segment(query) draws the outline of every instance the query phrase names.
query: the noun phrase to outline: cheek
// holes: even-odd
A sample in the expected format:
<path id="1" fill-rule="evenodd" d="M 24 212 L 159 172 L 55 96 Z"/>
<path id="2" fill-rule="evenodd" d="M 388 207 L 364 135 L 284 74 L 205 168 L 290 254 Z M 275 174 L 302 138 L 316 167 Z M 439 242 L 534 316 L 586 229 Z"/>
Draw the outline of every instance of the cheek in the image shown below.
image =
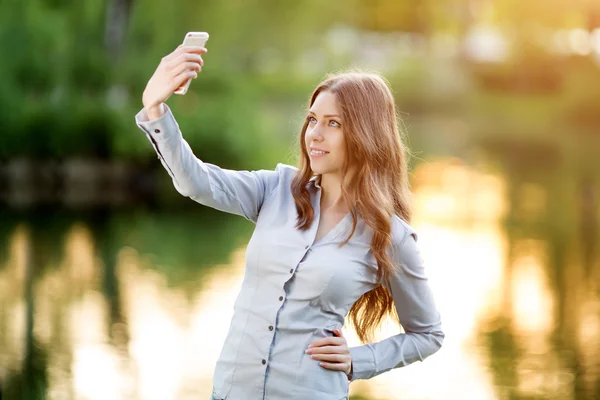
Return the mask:
<path id="1" fill-rule="evenodd" d="M 342 136 L 342 138 L 340 138 L 336 144 L 337 152 L 342 159 L 345 158 L 346 154 L 346 146 L 345 141 Z"/>
<path id="2" fill-rule="evenodd" d="M 305 131 L 305 140 L 306 142 L 310 142 L 312 129 L 310 125 L 307 125 L 307 127 Z"/>
<path id="3" fill-rule="evenodd" d="M 338 158 L 337 156 L 337 161 L 339 165 L 342 165 L 344 162 L 346 158 L 346 154 L 343 148 L 339 153 Z"/>

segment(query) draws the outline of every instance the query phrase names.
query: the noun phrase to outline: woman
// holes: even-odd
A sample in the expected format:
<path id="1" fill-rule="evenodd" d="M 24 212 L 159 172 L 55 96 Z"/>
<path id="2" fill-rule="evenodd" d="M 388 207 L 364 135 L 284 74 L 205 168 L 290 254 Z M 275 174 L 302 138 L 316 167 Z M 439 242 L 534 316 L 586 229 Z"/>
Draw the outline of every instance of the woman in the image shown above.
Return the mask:
<path id="1" fill-rule="evenodd" d="M 318 400 L 347 399 L 349 381 L 370 378 L 392 369 L 425 359 L 441 347 L 444 336 L 439 315 L 421 262 L 416 233 L 410 225 L 409 190 L 405 147 L 400 137 L 394 101 L 388 86 L 379 75 L 357 72 L 333 75 L 324 80 L 310 97 L 308 113 L 300 134 L 300 168 L 279 163 L 275 170 L 237 171 L 224 169 L 196 158 L 182 134 L 169 108 L 164 103 L 178 87 L 201 70 L 205 48 L 180 46 L 161 61 L 143 93 L 144 108 L 135 116 L 138 126 L 145 131 L 178 192 L 204 205 L 242 216 L 257 224 L 247 247 L 244 281 L 234 306 L 234 314 L 214 373 L 212 398 L 217 400 L 278 399 Z M 394 314 L 405 331 L 380 342 L 349 348 L 341 330 L 347 313 L 363 343 L 368 341 L 386 313 Z"/>

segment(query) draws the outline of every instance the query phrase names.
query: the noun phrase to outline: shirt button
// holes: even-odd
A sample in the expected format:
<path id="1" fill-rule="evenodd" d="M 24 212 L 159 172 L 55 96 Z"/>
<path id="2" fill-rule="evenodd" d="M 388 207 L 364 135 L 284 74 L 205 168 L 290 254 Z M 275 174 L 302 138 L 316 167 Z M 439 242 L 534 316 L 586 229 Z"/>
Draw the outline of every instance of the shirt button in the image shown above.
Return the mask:
<path id="1" fill-rule="evenodd" d="M 264 358 L 262 361 L 263 366 L 264 365 L 266 364 L 266 360 Z"/>
<path id="2" fill-rule="evenodd" d="M 269 326 L 269 330 L 272 331 L 273 331 L 274 327 L 273 326 Z"/>
<path id="3" fill-rule="evenodd" d="M 293 273 L 294 270 L 292 269 L 291 268 L 289 272 L 292 273 Z"/>
<path id="4" fill-rule="evenodd" d="M 160 133 L 160 129 L 155 129 L 154 132 L 156 133 Z"/>
<path id="5" fill-rule="evenodd" d="M 307 249 L 311 246 L 307 245 L 306 244 L 305 249 Z"/>
<path id="6" fill-rule="evenodd" d="M 281 302 L 283 300 L 283 296 L 280 296 L 279 299 Z"/>

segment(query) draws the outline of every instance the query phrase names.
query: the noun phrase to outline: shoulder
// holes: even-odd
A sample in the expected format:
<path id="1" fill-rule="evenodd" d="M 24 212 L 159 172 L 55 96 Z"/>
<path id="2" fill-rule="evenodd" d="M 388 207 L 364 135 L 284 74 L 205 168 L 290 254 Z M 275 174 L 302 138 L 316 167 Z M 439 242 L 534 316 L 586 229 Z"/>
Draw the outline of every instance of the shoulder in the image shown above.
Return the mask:
<path id="1" fill-rule="evenodd" d="M 420 253 L 417 245 L 418 235 L 414 227 L 395 214 L 392 223 L 392 252 L 393 258 L 405 264 L 409 260 L 411 260 L 420 257 Z"/>
<path id="2" fill-rule="evenodd" d="M 392 216 L 392 242 L 395 247 L 401 247 L 404 242 L 410 237 L 416 242 L 418 238 L 417 232 L 414 227 L 404 220 L 397 215 Z"/>
<path id="3" fill-rule="evenodd" d="M 296 174 L 298 172 L 298 168 L 294 166 L 282 163 L 277 163 L 275 170 L 281 174 L 285 174 L 286 176 L 290 176 L 293 178 Z"/>
<path id="4" fill-rule="evenodd" d="M 299 170 L 297 167 L 290 165 L 282 163 L 278 163 L 275 168 L 275 172 L 278 174 L 279 180 L 279 185 L 282 186 L 289 187 L 292 181 L 297 174 Z"/>
<path id="5" fill-rule="evenodd" d="M 297 168 L 293 166 L 281 163 L 278 163 L 274 169 L 263 169 L 254 171 L 257 175 L 261 177 L 264 183 L 266 192 L 271 193 L 275 192 L 279 187 L 289 185 L 296 173 Z"/>

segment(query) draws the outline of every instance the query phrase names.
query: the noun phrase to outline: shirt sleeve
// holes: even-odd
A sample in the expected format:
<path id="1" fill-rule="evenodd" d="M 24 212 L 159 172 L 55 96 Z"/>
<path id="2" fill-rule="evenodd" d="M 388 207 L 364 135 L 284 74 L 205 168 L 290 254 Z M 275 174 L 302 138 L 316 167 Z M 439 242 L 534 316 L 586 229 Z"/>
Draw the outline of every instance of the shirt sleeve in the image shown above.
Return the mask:
<path id="1" fill-rule="evenodd" d="M 260 209 L 267 195 L 275 189 L 279 181 L 279 163 L 276 170 L 240 171 L 225 169 L 213 164 L 202 161 L 195 156 L 189 145 L 183 137 L 178 125 L 169 107 L 164 103 L 165 114 L 149 122 L 145 107 L 135 115 L 136 125 L 145 132 L 148 139 L 156 152 L 161 163 L 172 179 L 174 186 L 179 193 L 201 204 L 223 211 L 242 216 L 251 221 L 256 223 Z"/>
<path id="2" fill-rule="evenodd" d="M 394 246 L 393 259 L 396 264 L 396 269 L 385 283 L 393 298 L 398 316 L 405 332 L 393 336 L 379 342 L 350 348 L 353 369 L 351 380 L 368 379 L 395 368 L 402 367 L 417 361 L 422 361 L 440 349 L 445 335 L 442 331 L 440 315 L 434 302 L 416 241 L 416 233 L 407 232 L 401 242 Z"/>

